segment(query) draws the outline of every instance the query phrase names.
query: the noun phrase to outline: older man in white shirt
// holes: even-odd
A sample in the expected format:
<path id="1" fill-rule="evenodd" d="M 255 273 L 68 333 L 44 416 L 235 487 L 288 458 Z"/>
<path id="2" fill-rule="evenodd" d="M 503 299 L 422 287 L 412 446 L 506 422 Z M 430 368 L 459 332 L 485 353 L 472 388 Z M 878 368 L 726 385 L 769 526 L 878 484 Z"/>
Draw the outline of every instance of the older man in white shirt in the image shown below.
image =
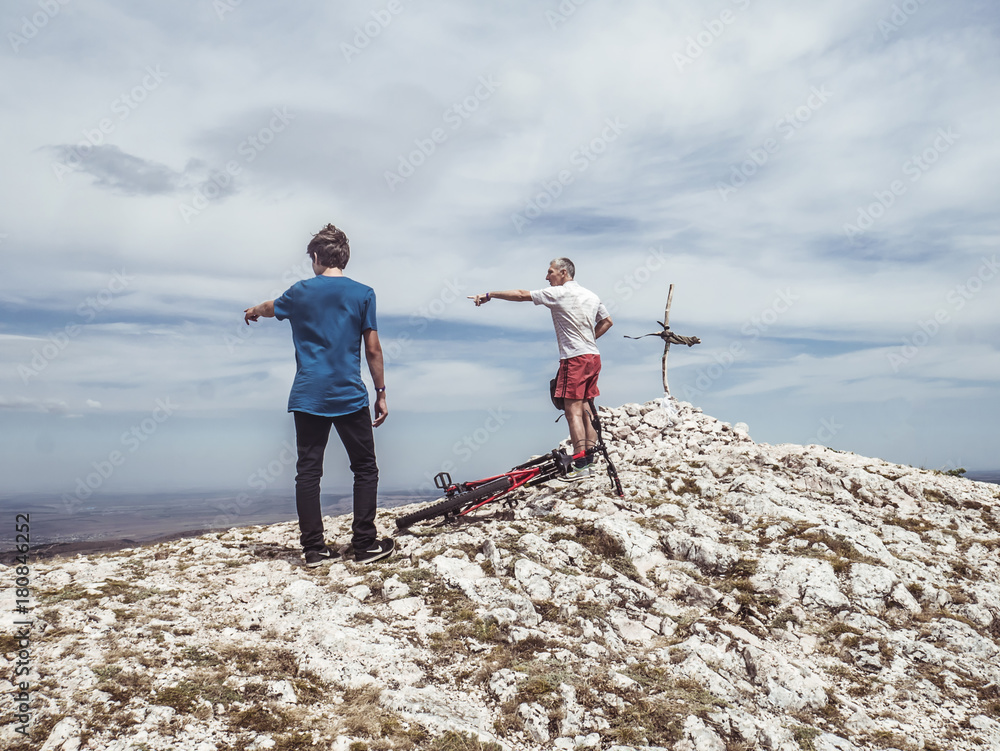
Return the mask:
<path id="1" fill-rule="evenodd" d="M 575 282 L 575 265 L 567 258 L 557 258 L 551 262 L 546 277 L 550 288 L 532 291 L 522 290 L 496 291 L 470 296 L 477 307 L 493 299 L 521 302 L 532 302 L 549 308 L 556 331 L 560 360 L 555 396 L 563 398 L 574 453 L 573 458 L 574 466 L 566 479 L 577 480 L 592 475 L 592 450 L 597 441 L 588 404 L 590 400 L 599 395 L 598 378 L 601 368 L 600 354 L 596 342 L 614 323 L 597 295 Z"/>

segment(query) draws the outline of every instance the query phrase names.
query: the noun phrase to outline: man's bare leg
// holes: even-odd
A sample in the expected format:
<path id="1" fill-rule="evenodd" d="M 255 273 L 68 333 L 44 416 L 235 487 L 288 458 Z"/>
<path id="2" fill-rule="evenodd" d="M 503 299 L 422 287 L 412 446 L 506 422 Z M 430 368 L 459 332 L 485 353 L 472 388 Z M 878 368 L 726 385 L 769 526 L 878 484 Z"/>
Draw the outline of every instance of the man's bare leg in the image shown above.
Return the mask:
<path id="1" fill-rule="evenodd" d="M 597 433 L 593 424 L 593 414 L 589 401 L 584 401 L 584 418 L 586 430 L 585 447 L 588 450 L 597 445 Z"/>
<path id="2" fill-rule="evenodd" d="M 574 455 L 593 447 L 597 441 L 596 431 L 594 429 L 588 402 L 582 399 L 567 399 L 564 402 L 566 414 Z"/>

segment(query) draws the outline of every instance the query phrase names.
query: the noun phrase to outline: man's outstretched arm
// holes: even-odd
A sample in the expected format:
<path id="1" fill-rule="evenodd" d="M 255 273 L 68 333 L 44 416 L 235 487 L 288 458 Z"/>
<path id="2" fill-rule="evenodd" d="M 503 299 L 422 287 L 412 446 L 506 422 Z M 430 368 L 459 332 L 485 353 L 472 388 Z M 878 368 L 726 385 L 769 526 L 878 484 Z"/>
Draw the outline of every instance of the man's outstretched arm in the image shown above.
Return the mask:
<path id="1" fill-rule="evenodd" d="M 378 428 L 385 420 L 388 413 L 385 389 L 383 354 L 377 330 L 373 329 L 366 329 L 362 334 L 365 350 L 365 354 L 371 376 L 376 390 L 377 396 L 374 408 L 374 417 L 373 426 Z"/>
<path id="2" fill-rule="evenodd" d="M 498 299 L 517 302 L 527 302 L 531 301 L 531 293 L 527 290 L 519 289 L 517 290 L 512 290 L 489 292 L 477 295 L 469 296 L 467 298 L 473 300 L 477 307 L 492 299 Z"/>
<path id="3" fill-rule="evenodd" d="M 248 326 L 251 321 L 257 321 L 259 317 L 275 317 L 273 300 L 269 300 L 247 309 L 245 309 L 245 322 Z"/>

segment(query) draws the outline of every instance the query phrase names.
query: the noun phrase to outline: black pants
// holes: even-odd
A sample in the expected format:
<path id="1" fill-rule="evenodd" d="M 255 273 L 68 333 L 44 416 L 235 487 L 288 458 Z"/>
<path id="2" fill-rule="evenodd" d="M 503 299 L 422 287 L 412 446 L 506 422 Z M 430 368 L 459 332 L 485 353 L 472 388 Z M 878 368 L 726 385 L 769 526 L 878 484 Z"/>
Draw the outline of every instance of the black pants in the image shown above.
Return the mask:
<path id="1" fill-rule="evenodd" d="M 300 541 L 304 551 L 320 550 L 325 546 L 320 497 L 320 482 L 323 472 L 324 453 L 328 442 L 331 426 L 335 427 L 348 455 L 354 478 L 352 544 L 355 550 L 369 549 L 376 542 L 377 532 L 375 524 L 378 475 L 369 407 L 365 407 L 355 413 L 336 417 L 325 417 L 302 412 L 294 412 L 298 458 L 295 483 L 296 505 L 300 529 Z"/>

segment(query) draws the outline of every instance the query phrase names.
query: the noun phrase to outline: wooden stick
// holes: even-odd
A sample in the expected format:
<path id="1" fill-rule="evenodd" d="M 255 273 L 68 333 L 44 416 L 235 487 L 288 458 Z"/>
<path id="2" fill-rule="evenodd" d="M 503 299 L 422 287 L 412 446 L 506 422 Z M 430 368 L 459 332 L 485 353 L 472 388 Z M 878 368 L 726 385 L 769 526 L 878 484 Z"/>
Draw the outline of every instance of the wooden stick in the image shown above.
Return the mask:
<path id="1" fill-rule="evenodd" d="M 670 342 L 664 339 L 664 350 L 661 363 L 663 384 L 665 395 L 669 396 L 669 390 L 667 372 L 667 358 L 670 347 Z M 663 323 L 665 328 L 669 328 L 669 316 L 672 298 L 674 284 L 669 284 L 668 298 L 665 309 Z"/>

